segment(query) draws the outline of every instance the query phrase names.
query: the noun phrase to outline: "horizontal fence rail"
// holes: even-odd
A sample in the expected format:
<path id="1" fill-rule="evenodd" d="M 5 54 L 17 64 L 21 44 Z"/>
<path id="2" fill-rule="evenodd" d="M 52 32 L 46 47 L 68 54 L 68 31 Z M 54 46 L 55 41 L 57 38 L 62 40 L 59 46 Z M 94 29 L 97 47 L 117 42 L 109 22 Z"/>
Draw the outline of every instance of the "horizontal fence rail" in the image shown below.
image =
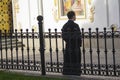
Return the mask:
<path id="1" fill-rule="evenodd" d="M 81 30 L 82 38 L 81 57 L 81 64 L 82 74 L 87 75 L 100 75 L 115 76 L 119 76 L 120 74 L 120 53 L 119 55 L 120 49 L 120 44 L 119 46 L 120 40 L 120 33 L 119 31 L 115 31 L 112 29 L 111 31 L 107 31 L 105 27 L 103 31 L 104 32 L 100 32 L 98 28 L 96 28 L 96 32 L 92 32 L 90 27 L 88 30 L 88 32 L 84 32 L 84 31 L 83 27 Z M 0 29 L 0 68 L 3 69 L 8 69 L 25 70 L 38 71 L 42 71 L 41 57 L 40 50 L 40 46 L 39 42 L 40 40 L 40 36 L 38 32 L 34 32 L 34 30 L 33 28 L 31 32 L 27 30 L 23 32 L 22 28 L 20 31 L 15 30 L 15 32 L 13 33 L 4 31 L 4 34 Z M 62 73 L 63 69 L 63 54 L 65 50 L 65 43 L 62 38 L 61 33 L 62 32 L 57 32 L 57 29 L 53 32 L 52 33 L 50 28 L 48 31 L 43 33 L 45 52 L 44 51 L 45 59 L 45 72 L 60 73 Z"/>

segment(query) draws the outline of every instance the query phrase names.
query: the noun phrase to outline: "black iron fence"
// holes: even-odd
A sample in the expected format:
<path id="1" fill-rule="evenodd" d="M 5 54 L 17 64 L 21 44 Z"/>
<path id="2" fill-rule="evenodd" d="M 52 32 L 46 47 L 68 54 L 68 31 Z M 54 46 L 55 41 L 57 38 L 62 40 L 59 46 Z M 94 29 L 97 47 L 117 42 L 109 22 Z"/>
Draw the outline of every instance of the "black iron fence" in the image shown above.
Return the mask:
<path id="1" fill-rule="evenodd" d="M 38 18 L 39 24 L 39 33 L 32 30 L 32 32 L 28 31 L 28 28 L 25 33 L 23 30 L 19 31 L 19 33 L 16 29 L 15 32 L 11 34 L 11 30 L 8 34 L 5 30 L 4 33 L 1 31 L 0 32 L 0 69 L 7 69 L 26 70 L 37 71 L 41 71 L 41 74 L 44 75 L 49 72 L 54 73 L 62 73 L 63 69 L 63 54 L 65 50 L 65 43 L 62 39 L 61 36 L 61 32 L 57 32 L 57 29 L 55 29 L 55 32 L 51 32 L 51 29 L 48 30 L 48 32 L 43 32 L 42 25 L 42 17 L 39 16 Z M 119 76 L 120 74 L 120 49 L 120 44 L 119 46 L 120 40 L 120 32 L 118 31 L 114 31 L 113 29 L 108 31 L 104 28 L 103 32 L 100 32 L 98 28 L 96 28 L 96 32 L 92 32 L 90 27 L 88 30 L 88 32 L 84 32 L 84 31 L 83 27 L 81 30 L 82 34 L 82 38 L 81 57 L 81 66 L 82 74 L 87 75 L 100 75 L 115 76 Z"/>

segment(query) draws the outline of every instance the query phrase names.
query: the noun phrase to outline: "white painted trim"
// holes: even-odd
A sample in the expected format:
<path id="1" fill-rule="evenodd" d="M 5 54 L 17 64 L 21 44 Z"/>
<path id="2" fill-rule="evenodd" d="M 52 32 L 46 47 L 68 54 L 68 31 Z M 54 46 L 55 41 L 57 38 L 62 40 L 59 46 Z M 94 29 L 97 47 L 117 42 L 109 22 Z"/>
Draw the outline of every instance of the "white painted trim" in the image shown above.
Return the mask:
<path id="1" fill-rule="evenodd" d="M 29 17 L 29 27 L 31 30 L 31 12 L 30 14 L 31 11 L 30 0 L 28 0 L 28 5 Z"/>
<path id="2" fill-rule="evenodd" d="M 38 4 L 38 14 L 43 16 L 43 0 L 37 0 Z"/>
<path id="3" fill-rule="evenodd" d="M 119 21 L 118 28 L 120 28 L 120 0 L 118 0 L 118 4 L 119 8 L 118 6 L 119 14 Z"/>
<path id="4" fill-rule="evenodd" d="M 109 29 L 109 7 L 108 0 L 106 0 L 106 10 L 107 22 L 107 26 Z"/>

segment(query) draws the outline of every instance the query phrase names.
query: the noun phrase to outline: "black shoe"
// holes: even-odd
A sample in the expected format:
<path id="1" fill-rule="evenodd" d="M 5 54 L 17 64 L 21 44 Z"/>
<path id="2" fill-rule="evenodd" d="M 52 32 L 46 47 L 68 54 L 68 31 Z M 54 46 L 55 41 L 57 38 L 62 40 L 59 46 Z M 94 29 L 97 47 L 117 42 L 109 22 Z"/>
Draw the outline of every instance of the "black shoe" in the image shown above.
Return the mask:
<path id="1" fill-rule="evenodd" d="M 81 76 L 81 73 L 71 73 L 65 72 L 61 74 L 66 75 L 72 75 Z"/>

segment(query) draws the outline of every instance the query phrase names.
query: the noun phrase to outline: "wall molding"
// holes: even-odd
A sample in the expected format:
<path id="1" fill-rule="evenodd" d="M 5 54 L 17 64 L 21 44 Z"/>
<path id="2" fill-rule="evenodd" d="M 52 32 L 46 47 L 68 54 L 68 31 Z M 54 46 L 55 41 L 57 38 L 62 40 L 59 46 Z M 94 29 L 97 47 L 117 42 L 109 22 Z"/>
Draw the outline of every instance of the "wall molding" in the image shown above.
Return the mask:
<path id="1" fill-rule="evenodd" d="M 107 22 L 107 26 L 109 29 L 109 7 L 108 0 L 106 0 L 106 10 Z"/>

